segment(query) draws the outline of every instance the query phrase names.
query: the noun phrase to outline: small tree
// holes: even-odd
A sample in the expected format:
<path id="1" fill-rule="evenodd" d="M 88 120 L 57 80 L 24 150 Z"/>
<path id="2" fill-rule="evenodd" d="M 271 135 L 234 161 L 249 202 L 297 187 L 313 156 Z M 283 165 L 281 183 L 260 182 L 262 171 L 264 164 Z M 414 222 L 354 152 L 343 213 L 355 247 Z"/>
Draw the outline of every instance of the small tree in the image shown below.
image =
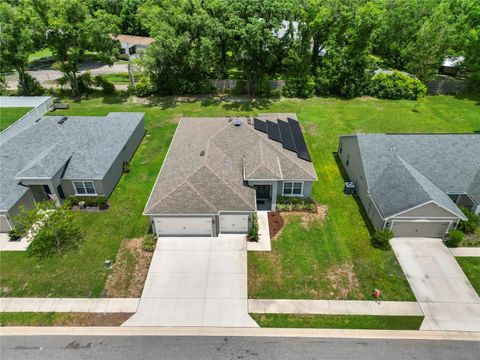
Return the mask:
<path id="1" fill-rule="evenodd" d="M 77 249 L 79 242 L 83 239 L 83 235 L 79 227 L 75 224 L 72 212 L 63 206 L 49 212 L 44 212 L 33 241 L 26 252 L 30 256 L 36 256 L 42 258 L 62 254 L 70 250 Z"/>

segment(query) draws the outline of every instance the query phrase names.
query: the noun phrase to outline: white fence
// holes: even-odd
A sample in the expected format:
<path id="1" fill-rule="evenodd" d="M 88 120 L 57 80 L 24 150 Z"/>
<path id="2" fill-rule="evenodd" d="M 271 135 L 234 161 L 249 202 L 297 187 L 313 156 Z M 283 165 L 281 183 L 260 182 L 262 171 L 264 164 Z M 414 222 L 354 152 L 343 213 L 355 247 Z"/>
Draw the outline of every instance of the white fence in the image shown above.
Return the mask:
<path id="1" fill-rule="evenodd" d="M 25 130 L 34 124 L 36 120 L 43 116 L 49 109 L 53 102 L 51 97 L 2 97 L 0 99 L 0 108 L 5 107 L 5 108 L 12 107 L 32 107 L 32 109 L 21 118 L 1 132 L 0 143 L 3 143 Z"/>

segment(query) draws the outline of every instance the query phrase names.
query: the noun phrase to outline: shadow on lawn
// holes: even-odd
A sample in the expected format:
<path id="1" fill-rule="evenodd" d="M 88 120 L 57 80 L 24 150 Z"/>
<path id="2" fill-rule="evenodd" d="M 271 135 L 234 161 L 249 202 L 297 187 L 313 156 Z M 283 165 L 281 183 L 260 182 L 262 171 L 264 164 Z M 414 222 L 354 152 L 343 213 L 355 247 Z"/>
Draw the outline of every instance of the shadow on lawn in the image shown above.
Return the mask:
<path id="1" fill-rule="evenodd" d="M 467 93 L 465 94 L 456 94 L 453 96 L 457 99 L 462 100 L 470 100 L 475 102 L 475 105 L 480 106 L 480 95 L 476 94 Z"/>
<path id="2" fill-rule="evenodd" d="M 357 195 L 353 195 L 353 199 L 354 199 L 356 203 L 363 220 L 371 236 L 374 234 L 375 230 L 362 204 L 360 199 Z M 350 180 L 346 171 L 338 155 L 338 152 L 333 152 L 332 154 L 335 160 L 336 164 L 344 182 L 350 181 Z M 344 195 L 342 196 L 346 196 L 348 195 Z"/>

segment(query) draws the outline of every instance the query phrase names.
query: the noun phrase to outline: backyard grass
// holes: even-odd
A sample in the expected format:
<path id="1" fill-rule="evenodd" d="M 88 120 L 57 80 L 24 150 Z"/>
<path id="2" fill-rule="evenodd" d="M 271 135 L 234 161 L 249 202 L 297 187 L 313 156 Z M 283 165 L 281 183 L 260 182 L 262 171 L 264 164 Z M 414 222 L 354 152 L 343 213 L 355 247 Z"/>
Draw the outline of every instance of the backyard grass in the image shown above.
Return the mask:
<path id="1" fill-rule="evenodd" d="M 250 296 L 256 298 L 369 298 L 373 288 L 379 287 L 385 300 L 413 300 L 413 296 L 392 251 L 373 250 L 369 241 L 369 233 L 355 199 L 342 195 L 343 181 L 334 157 L 339 134 L 358 132 L 468 132 L 480 130 L 480 103 L 478 98 L 427 97 L 419 101 L 393 101 L 370 99 L 343 100 L 332 98 L 315 98 L 306 100 L 250 101 L 220 102 L 216 99 L 208 97 L 181 102 L 171 98 L 153 99 L 151 103 L 144 99 L 135 99 L 121 93 L 110 97 L 97 96 L 79 101 L 59 99 L 70 104 L 70 109 L 60 111 L 66 115 L 105 115 L 111 111 L 145 111 L 147 134 L 131 162 L 131 171 L 123 175 L 110 199 L 111 206 L 108 211 L 100 213 L 75 213 L 75 219 L 85 234 L 85 240 L 78 251 L 47 259 L 29 258 L 22 252 L 0 253 L 1 296 L 99 297 L 103 295 L 108 270 L 104 269 L 104 259 L 115 259 L 122 240 L 141 237 L 147 231 L 149 222 L 142 212 L 171 140 L 179 118 L 183 116 L 202 117 L 232 115 L 253 115 L 259 112 L 296 112 L 305 130 L 307 141 L 319 179 L 314 185 L 313 195 L 318 202 L 328 206 L 328 215 L 323 223 L 314 223 L 306 231 L 295 218 L 287 225 L 279 239 L 274 241 L 272 253 L 252 253 L 248 254 L 249 266 Z M 350 284 L 353 278 L 355 287 L 352 291 L 342 289 L 341 284 Z"/>
<path id="2" fill-rule="evenodd" d="M 28 107 L 18 107 L 10 108 L 2 107 L 4 108 L 0 108 L 0 131 L 2 131 L 15 122 L 32 109 Z"/>
<path id="3" fill-rule="evenodd" d="M 359 315 L 308 315 L 286 314 L 250 314 L 260 327 L 273 328 L 317 328 L 340 329 L 367 329 L 390 330 L 419 330 L 424 316 L 381 316 Z"/>
<path id="4" fill-rule="evenodd" d="M 479 296 L 480 296 L 480 257 L 458 257 L 456 258 L 462 269 L 472 285 Z"/>

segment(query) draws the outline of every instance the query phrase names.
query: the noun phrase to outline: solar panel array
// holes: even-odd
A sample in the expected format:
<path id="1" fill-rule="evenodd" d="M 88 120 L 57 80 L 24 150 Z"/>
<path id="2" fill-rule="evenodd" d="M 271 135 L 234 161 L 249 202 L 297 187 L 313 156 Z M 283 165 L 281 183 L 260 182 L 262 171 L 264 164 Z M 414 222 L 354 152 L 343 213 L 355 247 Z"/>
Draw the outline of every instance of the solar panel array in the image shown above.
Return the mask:
<path id="1" fill-rule="evenodd" d="M 306 144 L 300 125 L 296 120 L 287 117 L 287 122 L 281 120 L 277 120 L 277 123 L 267 120 L 266 122 L 256 118 L 254 118 L 254 128 L 257 130 L 267 134 L 268 138 L 281 143 L 284 148 L 291 151 L 296 152 L 298 157 L 304 160 L 311 162 L 311 159 Z"/>

